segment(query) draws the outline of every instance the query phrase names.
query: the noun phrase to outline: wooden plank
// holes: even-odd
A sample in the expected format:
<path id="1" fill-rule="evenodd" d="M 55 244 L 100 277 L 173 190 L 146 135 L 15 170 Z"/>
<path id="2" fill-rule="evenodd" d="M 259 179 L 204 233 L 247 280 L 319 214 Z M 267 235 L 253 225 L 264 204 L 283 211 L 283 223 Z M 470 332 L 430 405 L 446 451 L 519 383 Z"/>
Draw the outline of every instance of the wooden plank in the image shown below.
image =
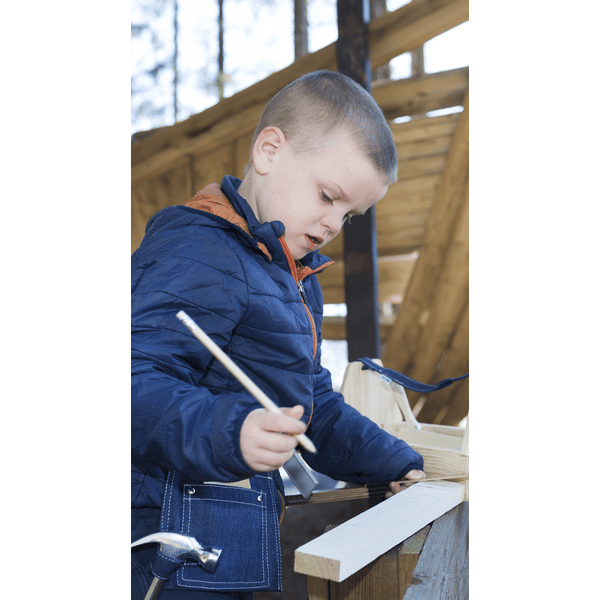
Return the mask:
<path id="1" fill-rule="evenodd" d="M 433 344 L 446 346 L 449 340 L 424 339 L 423 334 L 433 307 L 437 309 L 432 328 L 436 325 L 435 319 L 443 318 L 444 298 L 438 291 L 443 282 L 446 288 L 460 297 L 464 296 L 468 278 L 463 277 L 461 285 L 457 286 L 447 276 L 452 264 L 445 259 L 450 248 L 458 218 L 463 226 L 467 212 L 461 210 L 466 200 L 465 188 L 468 177 L 468 125 L 469 113 L 467 96 L 454 136 L 453 141 L 429 217 L 419 257 L 397 319 L 387 344 L 383 360 L 387 367 L 402 372 L 415 379 L 432 383 L 437 365 L 431 356 L 427 357 L 417 350 L 429 347 Z M 428 371 L 419 377 L 414 372 L 423 372 L 424 357 L 428 362 Z M 447 326 L 443 323 L 442 332 L 448 332 Z M 460 252 L 464 253 L 466 249 L 462 248 Z"/>
<path id="2" fill-rule="evenodd" d="M 464 484 L 449 482 L 437 482 L 433 483 L 417 483 L 334 529 L 298 548 L 295 553 L 295 572 L 336 581 L 342 581 L 365 566 L 390 549 L 459 504 L 464 499 Z"/>
<path id="3" fill-rule="evenodd" d="M 461 438 L 454 435 L 443 434 L 425 430 L 417 430 L 413 428 L 405 422 L 393 424 L 393 434 L 397 437 L 405 441 L 410 445 L 417 444 L 425 446 L 433 446 L 441 448 L 448 448 L 458 450 L 461 448 Z"/>
<path id="4" fill-rule="evenodd" d="M 428 525 L 381 556 L 375 561 L 340 583 L 314 577 L 308 576 L 308 582 L 309 600 L 347 600 L 398 599 L 402 598 L 407 588 L 412 582 L 412 572 L 418 563 L 419 557 L 432 525 Z"/>
<path id="5" fill-rule="evenodd" d="M 307 589 L 309 596 L 309 600 L 329 600 L 329 586 L 330 582 L 328 580 L 314 577 L 307 577 Z"/>
<path id="6" fill-rule="evenodd" d="M 430 74 L 417 78 L 412 78 L 383 83 L 373 83 L 373 96 L 389 121 L 404 116 L 410 116 L 423 115 L 431 111 L 462 105 L 465 92 L 468 88 L 469 74 L 468 66 L 461 68 L 438 73 Z"/>
<path id="7" fill-rule="evenodd" d="M 388 383 L 384 382 L 379 373 L 371 370 L 362 370 L 363 364 L 359 362 L 351 362 L 346 368 L 340 392 L 344 396 L 345 402 L 356 409 L 362 414 L 370 419 L 380 427 L 393 435 L 392 427 L 394 423 L 402 421 L 402 415 L 394 399 L 394 392 Z M 375 363 L 382 365 L 380 359 L 374 359 Z"/>
<path id="8" fill-rule="evenodd" d="M 450 114 L 422 118 L 398 123 L 391 123 L 390 126 L 397 146 L 408 145 L 412 143 L 423 141 L 442 136 L 452 136 L 456 128 L 459 117 L 459 112 Z"/>
<path id="9" fill-rule="evenodd" d="M 412 574 L 418 562 L 419 557 L 432 525 L 428 525 L 412 536 L 406 539 L 400 546 L 400 550 L 398 553 L 398 593 L 397 598 L 402 598 L 406 590 L 412 581 Z"/>
<path id="10" fill-rule="evenodd" d="M 403 142 L 396 140 L 397 152 L 400 163 L 420 158 L 436 156 L 445 156 L 449 150 L 453 131 L 445 135 L 432 136 L 427 138 L 410 142 L 407 141 Z"/>
<path id="11" fill-rule="evenodd" d="M 132 216 L 132 240 L 132 252 L 138 247 L 142 240 L 148 219 L 161 209 L 173 205 L 184 203 L 192 196 L 193 175 L 189 159 L 185 164 L 169 172 L 132 187 L 132 200 L 131 204 Z"/>
<path id="12" fill-rule="evenodd" d="M 469 474 L 469 457 L 462 454 L 460 449 L 444 448 L 410 443 L 411 447 L 423 457 L 424 461 L 424 469 L 428 474 L 437 474 L 442 476 L 465 473 Z M 464 500 L 468 502 L 469 496 L 469 484 L 468 479 L 465 483 L 464 496 Z M 397 426 L 393 427 L 393 434 L 399 437 Z"/>
<path id="13" fill-rule="evenodd" d="M 402 600 L 428 600 L 446 598 L 454 600 L 468 600 L 468 594 L 469 504 L 464 502 L 447 513 L 433 523 L 417 564 L 412 575 L 414 582 L 408 588 Z"/>
<path id="14" fill-rule="evenodd" d="M 161 152 L 148 157 L 131 168 L 131 184 L 136 184 L 156 175 L 171 170 L 188 160 L 187 156 L 197 156 L 205 153 L 209 154 L 225 145 L 231 144 L 238 138 L 253 132 L 260 118 L 264 104 L 252 106 L 214 125 L 209 131 L 191 138 L 182 140 L 177 146 L 168 148 Z"/>
<path id="15" fill-rule="evenodd" d="M 253 137 L 253 131 L 239 137 L 235 140 L 234 161 L 234 166 L 232 171 L 232 175 L 243 180 L 245 167 L 248 163 L 250 159 L 251 148 L 251 144 Z"/>
<path id="16" fill-rule="evenodd" d="M 194 155 L 193 160 L 193 168 L 195 188 L 194 194 L 210 183 L 220 183 L 224 175 L 232 172 L 234 160 L 234 146 L 230 144 L 211 151 L 211 152 Z"/>
<path id="17" fill-rule="evenodd" d="M 410 51 L 422 45 L 431 38 L 441 34 L 469 19 L 469 0 L 428 0 L 424 2 L 413 2 L 395 11 L 379 17 L 377 25 L 379 32 L 371 31 L 377 35 L 371 35 L 369 39 L 372 67 L 376 68 L 397 56 Z M 400 13 L 402 8 L 406 8 L 406 12 Z M 390 28 L 385 29 L 387 22 Z"/>
<path id="18" fill-rule="evenodd" d="M 422 175 L 437 174 L 442 172 L 446 163 L 446 158 L 444 154 L 437 154 L 439 155 L 421 157 L 413 159 L 399 160 L 397 174 L 399 180 L 407 179 Z"/>

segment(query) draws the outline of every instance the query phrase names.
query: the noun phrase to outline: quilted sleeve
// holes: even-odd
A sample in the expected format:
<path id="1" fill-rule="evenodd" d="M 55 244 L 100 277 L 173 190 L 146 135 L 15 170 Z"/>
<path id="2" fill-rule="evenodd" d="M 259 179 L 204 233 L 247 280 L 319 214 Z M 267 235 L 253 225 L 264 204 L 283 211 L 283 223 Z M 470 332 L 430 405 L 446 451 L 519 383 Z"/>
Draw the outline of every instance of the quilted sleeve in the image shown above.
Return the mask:
<path id="1" fill-rule="evenodd" d="M 247 392 L 228 385 L 227 374 L 220 371 L 212 356 L 175 316 L 179 310 L 184 310 L 226 351 L 234 328 L 247 304 L 247 294 L 237 257 L 227 245 L 219 244 L 219 251 L 205 251 L 216 247 L 215 240 L 198 240 L 202 228 L 182 227 L 162 234 L 154 234 L 147 245 L 142 244 L 132 262 L 132 437 L 132 452 L 135 457 L 167 469 L 174 469 L 201 481 L 235 481 L 255 474 L 243 460 L 239 444 L 239 431 L 247 413 L 260 406 Z"/>
<path id="2" fill-rule="evenodd" d="M 317 447 L 318 453 L 314 455 L 306 451 L 302 452 L 303 457 L 312 468 L 335 479 L 361 484 L 398 480 L 411 470 L 423 468 L 423 458 L 405 442 L 387 433 L 376 424 L 349 405 L 345 403 L 342 395 L 333 391 L 329 372 L 322 368 L 315 387 L 314 410 L 307 434 Z"/>

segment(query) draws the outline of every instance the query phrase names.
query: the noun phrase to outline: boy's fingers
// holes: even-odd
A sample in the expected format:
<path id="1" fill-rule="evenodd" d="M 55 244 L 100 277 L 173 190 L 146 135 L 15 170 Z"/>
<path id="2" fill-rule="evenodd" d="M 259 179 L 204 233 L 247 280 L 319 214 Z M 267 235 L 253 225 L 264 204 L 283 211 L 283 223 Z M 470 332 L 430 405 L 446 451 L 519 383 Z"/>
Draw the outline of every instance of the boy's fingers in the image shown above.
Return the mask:
<path id="1" fill-rule="evenodd" d="M 296 438 L 290 435 L 264 431 L 257 445 L 259 447 L 275 453 L 291 452 L 297 446 L 298 442 Z"/>
<path id="2" fill-rule="evenodd" d="M 289 414 L 284 414 L 264 413 L 261 416 L 261 426 L 264 430 L 285 433 L 292 435 L 297 435 L 305 432 L 306 426 L 299 418 L 295 418 L 293 411 L 290 416 L 289 411 L 294 409 L 283 409 Z M 298 414 L 299 410 L 295 412 Z"/>

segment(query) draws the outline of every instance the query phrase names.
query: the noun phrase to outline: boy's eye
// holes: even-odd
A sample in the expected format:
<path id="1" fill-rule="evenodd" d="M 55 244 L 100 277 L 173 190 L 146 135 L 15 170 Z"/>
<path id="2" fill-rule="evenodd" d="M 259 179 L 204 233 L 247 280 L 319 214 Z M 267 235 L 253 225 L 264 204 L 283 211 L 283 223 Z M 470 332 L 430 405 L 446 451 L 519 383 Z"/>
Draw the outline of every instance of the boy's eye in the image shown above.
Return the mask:
<path id="1" fill-rule="evenodd" d="M 325 192 L 321 192 L 321 197 L 323 201 L 329 203 L 333 203 L 333 201 Z"/>

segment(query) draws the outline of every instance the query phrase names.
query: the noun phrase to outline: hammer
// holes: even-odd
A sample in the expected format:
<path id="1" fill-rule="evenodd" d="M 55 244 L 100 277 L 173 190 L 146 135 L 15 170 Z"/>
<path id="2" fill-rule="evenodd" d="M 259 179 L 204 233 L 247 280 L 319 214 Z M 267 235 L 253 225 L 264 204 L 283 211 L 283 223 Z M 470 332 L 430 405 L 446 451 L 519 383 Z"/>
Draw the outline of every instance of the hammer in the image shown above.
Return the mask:
<path id="1" fill-rule="evenodd" d="M 159 553 L 153 568 L 154 578 L 148 590 L 144 600 L 156 600 L 160 593 L 165 583 L 177 568 L 183 564 L 185 558 L 190 558 L 198 561 L 200 565 L 213 572 L 217 565 L 222 550 L 215 548 L 204 548 L 194 537 L 184 534 L 164 531 L 151 534 L 142 538 L 131 544 L 131 548 L 148 543 L 159 543 Z"/>

